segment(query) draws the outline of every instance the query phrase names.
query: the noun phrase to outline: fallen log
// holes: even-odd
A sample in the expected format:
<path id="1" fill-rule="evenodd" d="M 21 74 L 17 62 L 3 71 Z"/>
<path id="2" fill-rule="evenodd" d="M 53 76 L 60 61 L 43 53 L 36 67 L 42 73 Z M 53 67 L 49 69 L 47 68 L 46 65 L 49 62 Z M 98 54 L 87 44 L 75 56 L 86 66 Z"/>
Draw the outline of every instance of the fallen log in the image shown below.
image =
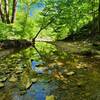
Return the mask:
<path id="1" fill-rule="evenodd" d="M 21 39 L 17 40 L 0 40 L 0 48 L 6 48 L 4 49 L 13 48 L 20 48 L 27 47 L 32 45 L 34 44 L 30 41 L 24 40 L 26 39 L 20 40 Z"/>

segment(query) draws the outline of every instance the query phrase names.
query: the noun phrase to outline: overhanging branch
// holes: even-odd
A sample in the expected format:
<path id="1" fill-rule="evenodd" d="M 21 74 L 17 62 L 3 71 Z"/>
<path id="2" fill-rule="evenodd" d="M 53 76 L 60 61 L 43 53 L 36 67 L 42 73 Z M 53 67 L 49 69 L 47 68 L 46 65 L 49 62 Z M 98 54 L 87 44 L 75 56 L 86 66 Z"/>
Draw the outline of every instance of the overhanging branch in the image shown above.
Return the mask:
<path id="1" fill-rule="evenodd" d="M 42 30 L 43 30 L 51 24 L 54 20 L 53 16 L 51 20 L 51 21 L 46 24 L 45 26 L 41 26 L 41 27 L 34 38 L 33 39 L 34 42 L 35 40 Z"/>

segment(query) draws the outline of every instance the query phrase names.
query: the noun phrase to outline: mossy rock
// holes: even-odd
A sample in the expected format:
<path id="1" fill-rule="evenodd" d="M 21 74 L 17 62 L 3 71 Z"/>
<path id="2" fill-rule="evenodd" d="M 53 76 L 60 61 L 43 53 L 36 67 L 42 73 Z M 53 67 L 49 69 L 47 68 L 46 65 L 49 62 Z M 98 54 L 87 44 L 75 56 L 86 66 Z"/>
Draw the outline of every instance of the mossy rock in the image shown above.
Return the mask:
<path id="1" fill-rule="evenodd" d="M 28 91 L 24 90 L 20 92 L 20 96 L 21 95 L 27 94 L 25 93 Z"/>
<path id="2" fill-rule="evenodd" d="M 14 76 L 16 75 L 12 75 L 9 80 L 9 82 L 16 82 L 17 80 L 18 79 Z"/>
<path id="3" fill-rule="evenodd" d="M 4 87 L 5 86 L 4 83 L 0 82 L 0 88 Z"/>
<path id="4" fill-rule="evenodd" d="M 46 100 L 55 100 L 55 98 L 52 94 L 51 96 L 46 96 Z"/>
<path id="5" fill-rule="evenodd" d="M 31 78 L 32 83 L 36 83 L 38 79 L 37 78 L 33 78 L 32 80 Z"/>
<path id="6" fill-rule="evenodd" d="M 7 77 L 3 76 L 5 77 L 0 77 L 0 82 L 3 82 L 7 80 Z"/>
<path id="7" fill-rule="evenodd" d="M 16 74 L 19 74 L 23 72 L 22 70 L 18 70 L 17 69 Z"/>
<path id="8" fill-rule="evenodd" d="M 66 74 L 69 76 L 74 75 L 76 73 L 72 71 L 71 71 Z"/>
<path id="9" fill-rule="evenodd" d="M 35 78 L 31 79 L 31 80 L 27 82 L 25 87 L 26 89 L 30 88 L 32 84 L 37 82 L 37 78 Z"/>
<path id="10" fill-rule="evenodd" d="M 27 89 L 31 87 L 32 83 L 30 80 L 29 83 L 28 81 L 25 87 Z"/>

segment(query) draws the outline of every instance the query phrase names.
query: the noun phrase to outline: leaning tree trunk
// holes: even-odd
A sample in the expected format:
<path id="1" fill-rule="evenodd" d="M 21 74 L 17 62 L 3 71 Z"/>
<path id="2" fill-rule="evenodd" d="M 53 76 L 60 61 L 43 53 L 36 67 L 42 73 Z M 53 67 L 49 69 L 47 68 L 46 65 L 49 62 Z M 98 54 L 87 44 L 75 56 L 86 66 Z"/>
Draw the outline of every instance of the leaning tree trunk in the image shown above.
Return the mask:
<path id="1" fill-rule="evenodd" d="M 0 14 L 2 22 L 5 22 L 4 13 L 3 15 L 2 9 L 2 5 L 1 0 L 0 1 Z"/>
<path id="2" fill-rule="evenodd" d="M 16 10 L 17 4 L 17 0 L 13 0 L 13 1 L 12 14 L 11 23 L 14 23 L 16 15 Z"/>
<path id="3" fill-rule="evenodd" d="M 32 42 L 35 42 L 36 37 L 37 38 L 41 31 L 48 27 L 54 20 L 52 17 L 50 22 L 49 22 L 44 26 L 42 25 L 41 27 L 34 38 L 33 37 Z"/>
<path id="4" fill-rule="evenodd" d="M 9 13 L 9 5 L 8 0 L 4 0 L 5 2 L 5 9 L 6 21 L 7 24 L 10 24 Z"/>

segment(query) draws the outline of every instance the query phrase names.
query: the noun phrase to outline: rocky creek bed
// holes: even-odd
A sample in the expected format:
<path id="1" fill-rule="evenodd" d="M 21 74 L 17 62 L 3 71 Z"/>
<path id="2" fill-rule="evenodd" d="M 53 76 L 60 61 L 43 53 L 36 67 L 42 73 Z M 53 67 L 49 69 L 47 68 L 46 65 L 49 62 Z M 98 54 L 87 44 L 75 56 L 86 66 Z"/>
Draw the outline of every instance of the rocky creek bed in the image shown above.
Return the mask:
<path id="1" fill-rule="evenodd" d="M 36 43 L 36 48 L 30 47 L 26 49 L 19 50 L 19 52 L 15 52 L 7 53 L 7 49 L 4 56 L 1 53 L 0 55 L 2 55 L 0 58 L 0 100 L 100 100 L 100 71 L 100 50 L 91 45 L 91 43 L 87 43 L 85 42 L 81 43 L 79 42 L 75 43 L 61 42 L 54 43 L 54 45 L 43 42 L 38 42 L 40 43 Z M 87 52 L 91 52 L 91 54 L 87 56 Z M 31 62 L 34 61 L 34 63 Z M 33 67 L 34 65 L 35 69 Z M 44 73 L 39 73 L 42 72 Z"/>

